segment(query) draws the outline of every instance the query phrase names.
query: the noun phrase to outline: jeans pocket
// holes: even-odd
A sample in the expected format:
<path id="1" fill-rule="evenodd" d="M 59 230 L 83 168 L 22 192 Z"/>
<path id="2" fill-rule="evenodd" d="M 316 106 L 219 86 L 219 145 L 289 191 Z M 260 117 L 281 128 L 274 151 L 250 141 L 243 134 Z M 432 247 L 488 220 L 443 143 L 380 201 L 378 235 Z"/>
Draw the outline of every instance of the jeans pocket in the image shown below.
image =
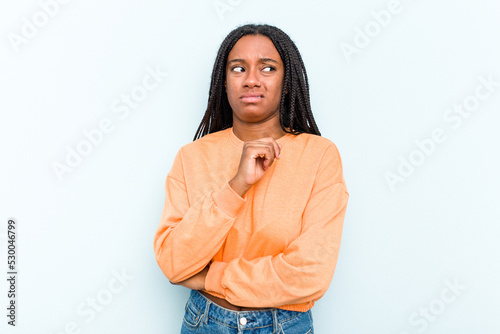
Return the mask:
<path id="1" fill-rule="evenodd" d="M 281 323 L 280 324 L 281 334 L 313 334 L 313 326 L 311 312 L 310 310 L 306 312 L 297 312 L 297 315 L 290 318 Z"/>
<path id="2" fill-rule="evenodd" d="M 201 319 L 203 315 L 202 311 L 197 308 L 191 301 L 191 299 L 189 299 L 185 307 L 185 312 L 184 316 L 183 321 L 187 327 L 192 328 L 196 328 L 199 326 Z"/>

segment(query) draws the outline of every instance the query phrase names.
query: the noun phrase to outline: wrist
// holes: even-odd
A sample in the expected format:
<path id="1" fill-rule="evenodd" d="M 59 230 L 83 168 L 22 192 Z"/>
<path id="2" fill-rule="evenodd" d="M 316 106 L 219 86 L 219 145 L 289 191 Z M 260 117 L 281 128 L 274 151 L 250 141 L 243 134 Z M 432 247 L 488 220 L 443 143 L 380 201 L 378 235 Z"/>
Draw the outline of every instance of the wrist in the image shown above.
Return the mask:
<path id="1" fill-rule="evenodd" d="M 235 177 L 229 181 L 228 182 L 230 187 L 242 198 L 251 187 L 251 185 L 244 184 L 244 183 L 240 181 Z"/>

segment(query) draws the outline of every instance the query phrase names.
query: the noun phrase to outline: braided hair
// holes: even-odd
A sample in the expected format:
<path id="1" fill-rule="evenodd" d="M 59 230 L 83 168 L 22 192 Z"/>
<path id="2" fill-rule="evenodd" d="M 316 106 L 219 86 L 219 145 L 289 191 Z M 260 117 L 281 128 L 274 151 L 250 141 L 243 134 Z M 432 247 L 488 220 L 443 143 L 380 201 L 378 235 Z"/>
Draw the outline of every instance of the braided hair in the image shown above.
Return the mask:
<path id="1" fill-rule="evenodd" d="M 233 125 L 233 116 L 224 85 L 226 78 L 226 66 L 229 53 L 238 40 L 245 35 L 262 35 L 267 37 L 272 41 L 284 64 L 284 78 L 279 110 L 280 116 L 280 125 L 283 131 L 297 135 L 301 133 L 308 133 L 321 135 L 311 111 L 308 80 L 305 67 L 297 47 L 287 34 L 278 28 L 265 24 L 248 24 L 239 27 L 230 32 L 220 46 L 215 62 L 212 73 L 207 109 L 194 137 L 193 141 L 208 134 L 229 128 Z"/>

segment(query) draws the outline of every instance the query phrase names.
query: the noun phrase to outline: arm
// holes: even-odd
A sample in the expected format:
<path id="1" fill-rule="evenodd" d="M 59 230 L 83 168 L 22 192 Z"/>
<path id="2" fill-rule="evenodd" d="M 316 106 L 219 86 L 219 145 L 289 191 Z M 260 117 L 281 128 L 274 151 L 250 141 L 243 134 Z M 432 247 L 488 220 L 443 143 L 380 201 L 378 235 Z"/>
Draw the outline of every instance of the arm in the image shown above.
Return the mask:
<path id="1" fill-rule="evenodd" d="M 218 189 L 208 191 L 193 203 L 189 203 L 187 191 L 182 168 L 182 154 L 180 149 L 175 158 L 173 166 L 166 179 L 165 187 L 166 191 L 164 206 L 159 225 L 154 237 L 154 251 L 158 264 L 165 275 L 172 283 L 180 282 L 202 271 L 222 245 L 235 220 L 238 211 L 246 202 L 246 198 L 242 198 L 232 190 L 227 181 Z"/>
<path id="2" fill-rule="evenodd" d="M 204 290 L 205 288 L 205 279 L 210 265 L 207 265 L 202 271 L 187 279 L 183 281 L 175 283 L 171 281 L 170 282 L 171 284 L 176 285 L 180 285 L 193 290 Z"/>
<path id="3" fill-rule="evenodd" d="M 317 300 L 322 297 L 328 288 L 333 276 L 338 256 L 344 218 L 349 195 L 347 191 L 342 173 L 340 157 L 335 146 L 331 145 L 326 149 L 322 160 L 317 172 L 312 192 L 303 214 L 303 228 L 300 236 L 295 240 L 281 253 L 274 256 L 270 255 L 249 260 L 238 258 L 226 263 L 217 261 L 212 262 L 207 274 L 205 284 L 206 290 L 215 292 L 223 296 L 229 302 L 238 306 L 253 307 L 277 307 L 282 305 L 303 303 Z"/>

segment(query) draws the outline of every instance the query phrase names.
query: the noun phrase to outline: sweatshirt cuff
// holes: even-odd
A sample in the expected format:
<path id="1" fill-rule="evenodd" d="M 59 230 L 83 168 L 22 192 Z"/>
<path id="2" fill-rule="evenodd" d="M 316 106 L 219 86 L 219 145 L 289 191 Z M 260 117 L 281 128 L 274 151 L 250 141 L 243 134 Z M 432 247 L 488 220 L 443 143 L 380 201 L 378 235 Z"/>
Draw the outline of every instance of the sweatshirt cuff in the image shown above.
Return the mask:
<path id="1" fill-rule="evenodd" d="M 246 198 L 243 198 L 236 193 L 231 187 L 227 181 L 220 189 L 216 190 L 212 193 L 212 198 L 217 207 L 218 207 L 227 214 L 231 217 L 236 217 L 237 213 L 246 202 Z"/>
<path id="2" fill-rule="evenodd" d="M 224 289 L 222 286 L 222 280 L 227 263 L 218 261 L 213 261 L 210 266 L 205 278 L 205 290 L 215 292 L 225 297 Z"/>

